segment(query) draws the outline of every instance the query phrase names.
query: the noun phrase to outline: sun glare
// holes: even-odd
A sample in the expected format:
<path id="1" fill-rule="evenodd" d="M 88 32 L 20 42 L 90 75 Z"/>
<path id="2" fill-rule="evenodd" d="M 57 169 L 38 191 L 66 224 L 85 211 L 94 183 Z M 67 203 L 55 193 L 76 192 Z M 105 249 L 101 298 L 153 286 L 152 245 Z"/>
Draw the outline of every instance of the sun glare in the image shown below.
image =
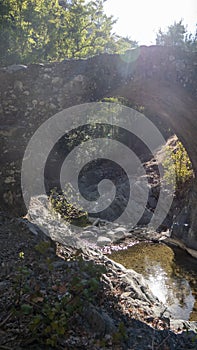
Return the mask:
<path id="1" fill-rule="evenodd" d="M 122 36 L 129 36 L 131 39 L 139 41 L 140 44 L 154 44 L 155 42 L 156 34 L 159 28 L 165 29 L 176 21 L 183 19 L 183 24 L 187 26 L 188 31 L 194 33 L 197 20 L 197 4 L 196 0 L 189 0 L 185 1 L 181 0 L 134 0 L 120 0 L 107 0 L 105 3 L 105 10 L 108 15 L 113 14 L 118 20 L 114 27 L 116 33 Z"/>

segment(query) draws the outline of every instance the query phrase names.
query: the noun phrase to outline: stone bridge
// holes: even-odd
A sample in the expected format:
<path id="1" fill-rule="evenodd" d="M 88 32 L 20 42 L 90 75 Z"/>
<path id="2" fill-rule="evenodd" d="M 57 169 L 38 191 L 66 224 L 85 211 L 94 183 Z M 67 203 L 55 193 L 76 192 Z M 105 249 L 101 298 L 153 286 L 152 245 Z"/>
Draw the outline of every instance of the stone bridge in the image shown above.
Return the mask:
<path id="1" fill-rule="evenodd" d="M 57 62 L 44 64 L 32 64 L 28 66 L 16 65 L 0 68 L 0 143 L 1 147 L 0 162 L 1 177 L 0 182 L 0 210 L 8 210 L 15 215 L 25 215 L 25 208 L 21 194 L 20 177 L 21 164 L 25 149 L 30 138 L 37 129 L 43 122 L 56 113 L 71 106 L 87 102 L 98 101 L 105 97 L 120 96 L 128 100 L 133 108 L 143 106 L 145 115 L 149 117 L 163 133 L 167 135 L 169 129 L 176 134 L 183 143 L 189 154 L 192 161 L 194 170 L 197 176 L 197 53 L 185 52 L 178 48 L 153 46 L 147 47 L 143 46 L 137 49 L 128 51 L 123 55 L 110 55 L 106 54 L 97 56 L 84 60 L 65 60 L 61 63 Z M 185 243 L 197 249 L 197 186 L 194 179 L 193 190 L 188 201 L 188 205 L 191 210 L 191 227 Z"/>

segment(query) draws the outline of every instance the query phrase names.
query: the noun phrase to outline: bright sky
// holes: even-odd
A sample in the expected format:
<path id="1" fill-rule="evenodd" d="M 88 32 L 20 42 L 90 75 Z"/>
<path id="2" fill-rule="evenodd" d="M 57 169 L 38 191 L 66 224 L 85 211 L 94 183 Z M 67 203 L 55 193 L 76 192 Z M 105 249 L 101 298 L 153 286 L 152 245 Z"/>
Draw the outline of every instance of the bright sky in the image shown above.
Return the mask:
<path id="1" fill-rule="evenodd" d="M 197 21 L 197 0 L 107 0 L 104 5 L 105 11 L 107 15 L 113 15 L 118 20 L 114 27 L 114 32 L 119 35 L 124 36 L 128 36 L 133 40 L 137 40 L 141 44 L 150 45 L 155 43 L 156 34 L 161 26 L 161 30 L 164 30 L 175 21 L 177 22 L 183 19 L 183 24 L 186 25 L 189 32 L 195 33 L 195 29 Z"/>

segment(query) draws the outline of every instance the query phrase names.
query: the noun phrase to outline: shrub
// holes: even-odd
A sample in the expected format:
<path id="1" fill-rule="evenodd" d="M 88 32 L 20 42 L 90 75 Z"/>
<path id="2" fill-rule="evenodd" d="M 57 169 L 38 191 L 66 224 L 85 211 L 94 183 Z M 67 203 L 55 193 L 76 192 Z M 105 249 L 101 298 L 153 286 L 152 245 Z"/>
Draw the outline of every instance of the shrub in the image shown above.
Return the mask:
<path id="1" fill-rule="evenodd" d="M 59 193 L 54 189 L 51 191 L 50 200 L 52 207 L 55 212 L 60 214 L 61 218 L 65 220 L 65 221 L 77 226 L 84 227 L 91 223 L 90 222 L 88 218 L 88 213 L 81 208 L 79 208 L 77 203 L 73 203 L 73 200 L 72 200 L 74 196 L 71 190 L 71 185 L 70 187 L 68 183 L 67 189 L 62 193 Z M 70 203 L 72 202 L 73 204 Z"/>
<path id="2" fill-rule="evenodd" d="M 163 162 L 164 172 L 164 180 L 169 184 L 174 184 L 174 180 L 176 180 L 176 186 L 175 184 L 176 189 L 180 189 L 184 183 L 193 177 L 193 175 L 192 164 L 189 157 L 187 152 L 183 145 L 180 141 L 177 141 L 176 147 L 173 150 L 171 146 L 167 146 L 166 150 L 166 154 L 165 158 Z"/>

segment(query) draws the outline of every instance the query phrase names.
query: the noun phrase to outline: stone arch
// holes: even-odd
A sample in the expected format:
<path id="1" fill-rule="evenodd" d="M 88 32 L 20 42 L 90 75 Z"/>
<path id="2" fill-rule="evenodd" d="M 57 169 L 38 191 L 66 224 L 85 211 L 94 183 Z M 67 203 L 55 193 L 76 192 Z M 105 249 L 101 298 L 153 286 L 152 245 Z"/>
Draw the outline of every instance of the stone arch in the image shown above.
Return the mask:
<path id="1" fill-rule="evenodd" d="M 100 55 L 84 60 L 66 60 L 60 63 L 34 64 L 27 67 L 22 65 L 14 65 L 0 69 L 0 93 L 1 97 L 0 112 L 0 132 L 1 138 L 0 143 L 2 151 L 0 157 L 1 175 L 0 184 L 1 210 L 9 210 L 13 213 L 19 215 L 26 213 L 22 201 L 20 182 L 20 174 L 21 164 L 25 148 L 30 138 L 39 126 L 47 119 L 59 111 L 76 104 L 100 100 L 104 97 L 111 96 L 121 96 L 127 99 L 134 105 L 140 105 L 145 107 L 146 115 L 163 121 L 173 129 L 186 148 L 192 161 L 195 173 L 197 175 L 197 68 L 197 53 L 184 51 L 178 48 L 153 46 L 147 47 L 143 46 L 135 50 L 129 50 L 125 55 Z M 195 219 L 197 212 L 194 208 L 192 215 L 192 225 L 191 237 L 195 242 L 197 249 L 197 226 Z M 193 204 L 197 199 L 197 185 L 194 183 L 194 194 Z"/>

